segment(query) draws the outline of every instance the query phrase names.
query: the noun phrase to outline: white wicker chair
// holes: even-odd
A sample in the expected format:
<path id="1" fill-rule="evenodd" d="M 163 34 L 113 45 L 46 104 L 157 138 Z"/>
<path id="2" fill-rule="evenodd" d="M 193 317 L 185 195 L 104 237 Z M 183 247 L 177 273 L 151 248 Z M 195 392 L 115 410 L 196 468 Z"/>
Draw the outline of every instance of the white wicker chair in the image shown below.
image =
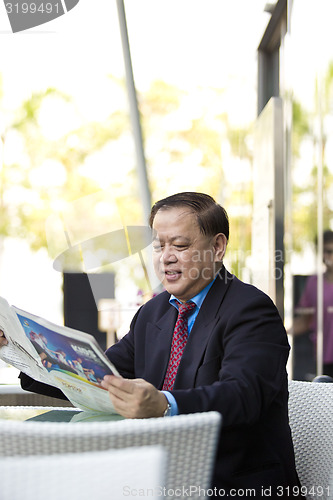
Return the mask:
<path id="1" fill-rule="evenodd" d="M 297 381 L 289 381 L 289 417 L 295 453 L 296 467 L 300 481 L 305 493 L 309 499 L 319 498 L 323 500 L 329 498 L 329 483 L 333 468 L 333 384 L 318 383 Z"/>
<path id="2" fill-rule="evenodd" d="M 329 493 L 327 498 L 332 500 L 333 498 L 333 466 L 332 469 L 330 476 L 329 485 Z"/>
<path id="3" fill-rule="evenodd" d="M 123 500 L 127 497 L 139 496 L 141 492 L 145 492 L 145 496 L 157 500 L 159 492 L 164 485 L 163 478 L 163 472 L 165 468 L 165 451 L 160 447 L 150 447 L 133 448 L 76 454 L 70 454 L 43 456 L 21 457 L 8 457 L 0 459 L 1 480 L 0 485 L 0 500 L 58 500 L 62 498 L 73 500 Z"/>
<path id="4" fill-rule="evenodd" d="M 167 451 L 167 462 L 165 480 L 165 488 L 173 493 L 165 498 L 176 498 L 180 488 L 188 488 L 196 486 L 206 490 L 210 485 L 222 416 L 216 412 L 200 413 L 163 418 L 136 420 L 125 420 L 112 422 L 66 423 L 0 421 L 0 456 L 5 457 L 21 455 L 46 455 L 83 452 L 151 445 L 160 445 Z"/>

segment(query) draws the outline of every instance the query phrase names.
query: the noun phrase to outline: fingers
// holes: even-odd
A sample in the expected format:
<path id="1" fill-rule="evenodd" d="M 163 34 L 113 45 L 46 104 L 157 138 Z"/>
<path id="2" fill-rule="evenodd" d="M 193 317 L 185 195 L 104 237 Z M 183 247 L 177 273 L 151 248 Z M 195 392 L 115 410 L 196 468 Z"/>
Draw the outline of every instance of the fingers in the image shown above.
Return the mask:
<path id="1" fill-rule="evenodd" d="M 114 404 L 120 405 L 123 410 L 124 405 L 122 403 L 133 407 L 136 402 L 137 398 L 142 398 L 139 387 L 141 379 L 126 379 L 118 377 L 112 375 L 110 376 L 105 376 L 101 383 L 102 387 L 103 387 L 109 391 L 112 400 Z"/>
<path id="2" fill-rule="evenodd" d="M 145 418 L 162 416 L 166 405 L 166 397 L 151 384 L 142 379 L 125 379 L 120 377 L 110 376 L 105 376 L 102 382 L 102 386 L 109 391 L 110 398 L 117 412 L 126 418 Z"/>
<path id="3" fill-rule="evenodd" d="M 118 413 L 126 418 L 139 418 L 139 414 L 137 402 L 135 397 L 133 385 L 133 381 L 127 381 L 130 383 L 126 383 L 122 382 L 127 379 L 120 379 L 119 377 L 111 376 L 105 376 L 101 384 L 104 388 L 108 390 L 110 398 L 112 402 L 115 409 Z M 122 381 L 120 384 L 117 379 Z"/>
<path id="4" fill-rule="evenodd" d="M 132 394 L 134 390 L 134 388 L 144 382 L 143 379 L 128 379 L 120 377 L 113 375 L 106 375 L 103 380 L 105 383 L 105 385 L 102 384 L 103 387 L 108 388 L 110 387 L 117 388 L 126 393 Z"/>
<path id="5" fill-rule="evenodd" d="M 112 375 L 108 375 L 104 377 L 101 385 L 108 390 L 113 394 L 117 395 L 120 399 L 129 400 L 137 395 L 140 390 L 145 389 L 147 382 L 142 379 L 128 379 Z"/>
<path id="6" fill-rule="evenodd" d="M 7 340 L 3 331 L 1 329 L 0 331 L 0 347 L 4 346 L 8 344 L 8 340 Z"/>

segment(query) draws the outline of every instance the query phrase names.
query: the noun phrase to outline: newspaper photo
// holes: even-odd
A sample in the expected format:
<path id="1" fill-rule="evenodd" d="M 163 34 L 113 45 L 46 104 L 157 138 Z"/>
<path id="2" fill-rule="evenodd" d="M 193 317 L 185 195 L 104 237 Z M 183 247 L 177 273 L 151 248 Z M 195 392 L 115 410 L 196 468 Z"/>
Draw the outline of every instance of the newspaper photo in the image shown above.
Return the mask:
<path id="1" fill-rule="evenodd" d="M 114 366 L 105 355 L 93 336 L 64 326 L 55 325 L 47 320 L 21 310 L 14 306 L 10 306 L 6 300 L 0 297 L 0 328 L 4 333 L 9 343 L 0 349 L 0 358 L 7 363 L 22 371 L 34 379 L 56 387 L 60 388 L 74 406 L 89 411 L 115 413 L 108 391 L 101 386 L 101 382 L 104 376 L 108 374 L 120 375 Z"/>

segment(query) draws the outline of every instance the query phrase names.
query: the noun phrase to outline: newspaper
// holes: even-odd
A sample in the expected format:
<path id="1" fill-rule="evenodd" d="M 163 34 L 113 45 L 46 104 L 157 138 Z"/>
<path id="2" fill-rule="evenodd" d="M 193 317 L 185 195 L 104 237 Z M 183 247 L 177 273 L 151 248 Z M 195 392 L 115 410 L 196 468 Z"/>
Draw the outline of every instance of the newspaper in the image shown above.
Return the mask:
<path id="1" fill-rule="evenodd" d="M 21 310 L 14 306 L 10 306 L 6 300 L 0 297 L 0 329 L 4 332 L 9 344 L 0 349 L 0 359 L 13 366 L 38 381 L 60 388 L 74 406 L 86 411 L 97 412 L 116 413 L 109 396 L 109 392 L 100 385 L 105 374 L 112 374 L 120 376 L 117 370 L 104 353 L 93 336 L 64 326 L 55 325 L 47 320 Z"/>

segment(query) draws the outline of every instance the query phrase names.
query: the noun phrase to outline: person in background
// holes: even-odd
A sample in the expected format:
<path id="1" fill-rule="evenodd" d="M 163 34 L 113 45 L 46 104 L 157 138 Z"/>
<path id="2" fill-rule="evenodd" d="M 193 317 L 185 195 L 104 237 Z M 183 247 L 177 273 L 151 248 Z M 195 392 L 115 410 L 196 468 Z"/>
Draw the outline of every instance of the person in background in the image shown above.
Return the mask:
<path id="1" fill-rule="evenodd" d="M 222 413 L 223 421 L 211 486 L 225 491 L 225 496 L 238 497 L 237 493 L 251 488 L 257 498 L 264 496 L 265 489 L 270 488 L 272 498 L 300 498 L 300 486 L 296 471 L 291 433 L 288 420 L 288 386 L 286 366 L 290 348 L 282 321 L 275 306 L 269 297 L 253 286 L 242 282 L 226 270 L 223 263 L 229 236 L 229 223 L 226 211 L 206 193 L 185 192 L 173 195 L 159 201 L 152 207 L 150 219 L 153 235 L 153 259 L 155 271 L 166 290 L 147 302 L 138 310 L 131 323 L 129 333 L 105 352 L 123 377 L 106 376 L 102 382 L 119 414 L 127 418 L 172 417 L 179 414 L 213 411 Z M 22 387 L 29 390 L 49 392 L 21 373 Z"/>
<path id="2" fill-rule="evenodd" d="M 323 234 L 323 261 L 326 267 L 323 277 L 323 373 L 333 378 L 333 231 L 327 229 Z M 316 352 L 317 330 L 317 286 L 318 278 L 316 274 L 308 278 L 303 292 L 295 310 L 296 315 L 293 322 L 293 328 L 291 333 L 296 336 L 311 331 L 310 337 L 313 343 L 314 349 L 314 353 Z"/>

